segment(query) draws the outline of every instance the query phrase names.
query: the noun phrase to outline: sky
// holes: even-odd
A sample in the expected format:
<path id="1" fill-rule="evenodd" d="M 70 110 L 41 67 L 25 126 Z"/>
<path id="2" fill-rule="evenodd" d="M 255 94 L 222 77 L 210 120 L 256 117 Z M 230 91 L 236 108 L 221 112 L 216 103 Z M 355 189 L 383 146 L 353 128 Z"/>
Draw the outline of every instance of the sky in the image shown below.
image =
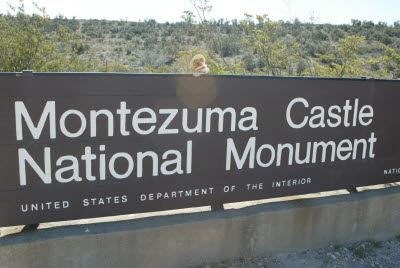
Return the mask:
<path id="1" fill-rule="evenodd" d="M 391 24 L 395 21 L 400 21 L 400 0 L 275 0 L 210 0 L 213 8 L 208 18 L 220 19 L 243 19 L 244 13 L 255 14 L 267 14 L 272 20 L 292 20 L 297 18 L 304 22 L 340 24 L 350 24 L 352 19 L 364 20 L 381 21 Z M 189 0 L 93 0 L 33 0 L 41 7 L 45 7 L 47 12 L 52 18 L 60 14 L 69 18 L 75 17 L 79 19 L 98 19 L 135 21 L 149 19 L 154 19 L 159 22 L 172 22 L 181 21 L 182 12 L 188 10 L 193 12 L 195 11 Z M 7 3 L 18 6 L 19 0 L 0 0 L 0 13 L 6 13 L 9 9 Z M 27 13 L 34 12 L 32 1 L 26 0 L 25 4 Z"/>

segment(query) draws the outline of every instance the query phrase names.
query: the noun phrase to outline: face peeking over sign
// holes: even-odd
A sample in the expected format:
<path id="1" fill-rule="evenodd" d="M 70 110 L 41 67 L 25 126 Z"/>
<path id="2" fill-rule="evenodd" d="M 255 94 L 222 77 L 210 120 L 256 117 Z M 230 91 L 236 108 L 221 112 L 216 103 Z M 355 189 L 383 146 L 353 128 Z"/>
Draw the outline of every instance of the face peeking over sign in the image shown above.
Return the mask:
<path id="1" fill-rule="evenodd" d="M 200 54 L 196 55 L 191 59 L 190 65 L 190 68 L 193 74 L 193 76 L 198 77 L 203 74 L 207 74 L 209 71 L 209 67 L 208 69 L 206 63 L 205 65 L 206 60 L 204 56 Z"/>

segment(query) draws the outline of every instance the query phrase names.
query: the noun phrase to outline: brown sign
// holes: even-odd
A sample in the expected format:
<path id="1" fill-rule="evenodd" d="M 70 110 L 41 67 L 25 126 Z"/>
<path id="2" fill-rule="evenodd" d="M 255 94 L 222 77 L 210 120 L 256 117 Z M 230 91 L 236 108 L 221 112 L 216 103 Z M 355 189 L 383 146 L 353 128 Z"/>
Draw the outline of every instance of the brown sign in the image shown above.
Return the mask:
<path id="1" fill-rule="evenodd" d="M 206 76 L 197 78 L 185 75 L 37 74 L 30 76 L 17 76 L 13 74 L 1 74 L 0 79 L 0 149 L 0 226 L 5 226 L 146 212 L 270 198 L 399 181 L 400 174 L 400 104 L 400 82 L 356 79 L 330 79 Z"/>

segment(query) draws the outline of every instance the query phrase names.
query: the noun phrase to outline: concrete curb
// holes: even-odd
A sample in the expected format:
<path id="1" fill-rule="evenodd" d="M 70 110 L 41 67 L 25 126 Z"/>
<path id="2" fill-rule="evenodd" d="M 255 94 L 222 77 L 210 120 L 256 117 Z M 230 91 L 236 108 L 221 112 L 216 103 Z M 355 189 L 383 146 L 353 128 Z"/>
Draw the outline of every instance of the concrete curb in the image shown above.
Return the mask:
<path id="1" fill-rule="evenodd" d="M 0 267 L 109 267 L 113 266 L 124 267 L 189 267 L 199 265 L 205 262 L 211 262 L 257 254 L 299 250 L 318 247 L 332 243 L 338 244 L 370 239 L 386 239 L 400 233 L 400 186 L 384 189 L 367 191 L 353 194 L 264 204 L 235 210 L 218 211 L 155 217 L 117 222 L 59 227 L 6 236 L 0 239 Z"/>

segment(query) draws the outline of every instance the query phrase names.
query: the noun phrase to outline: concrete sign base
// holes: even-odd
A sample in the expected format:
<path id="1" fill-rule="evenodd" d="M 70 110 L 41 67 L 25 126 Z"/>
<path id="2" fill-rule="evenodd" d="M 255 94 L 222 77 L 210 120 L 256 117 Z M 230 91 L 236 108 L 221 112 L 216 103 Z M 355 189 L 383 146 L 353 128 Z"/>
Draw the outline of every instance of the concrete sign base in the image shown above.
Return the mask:
<path id="1" fill-rule="evenodd" d="M 175 267 L 189 267 L 217 261 L 264 253 L 301 250 L 323 246 L 332 243 L 339 244 L 368 239 L 388 239 L 400 233 L 400 186 L 384 189 L 367 191 L 345 195 L 265 204 L 241 209 L 145 218 L 129 221 L 61 227 L 39 230 L 6 236 L 0 239 L 0 267 Z"/>

